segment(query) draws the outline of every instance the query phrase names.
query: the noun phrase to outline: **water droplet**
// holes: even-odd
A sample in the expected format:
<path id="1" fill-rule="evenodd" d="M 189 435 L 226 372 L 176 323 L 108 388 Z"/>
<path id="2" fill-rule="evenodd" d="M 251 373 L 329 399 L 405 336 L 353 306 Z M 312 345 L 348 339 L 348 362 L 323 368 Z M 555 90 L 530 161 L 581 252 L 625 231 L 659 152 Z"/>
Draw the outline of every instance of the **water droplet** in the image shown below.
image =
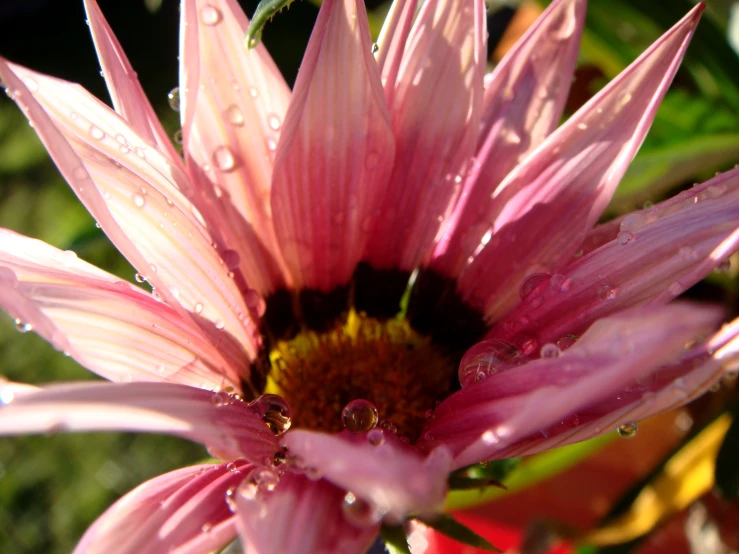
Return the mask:
<path id="1" fill-rule="evenodd" d="M 375 446 L 378 446 L 384 443 L 385 439 L 384 433 L 383 429 L 375 428 L 370 430 L 367 434 L 367 439 L 369 443 Z"/>
<path id="2" fill-rule="evenodd" d="M 267 118 L 268 124 L 271 129 L 277 132 L 280 128 L 281 124 L 280 118 L 275 114 L 271 114 L 267 116 Z"/>
<path id="3" fill-rule="evenodd" d="M 272 152 L 276 151 L 277 147 L 277 142 L 274 138 L 270 137 L 266 139 L 266 143 L 267 149 L 271 152 Z"/>
<path id="4" fill-rule="evenodd" d="M 566 350 L 576 343 L 578 339 L 575 335 L 570 334 L 560 338 L 557 342 L 557 347 L 562 351 Z"/>
<path id="5" fill-rule="evenodd" d="M 141 158 L 144 159 L 145 157 L 145 152 L 143 147 L 136 147 L 135 150 L 136 155 Z"/>
<path id="6" fill-rule="evenodd" d="M 132 195 L 132 200 L 135 206 L 139 208 L 142 208 L 145 204 L 145 200 L 143 196 L 140 194 L 136 193 Z"/>
<path id="7" fill-rule="evenodd" d="M 167 95 L 169 105 L 172 110 L 176 111 L 180 111 L 180 91 L 179 87 L 173 87 Z"/>
<path id="8" fill-rule="evenodd" d="M 362 399 L 355 399 L 347 404 L 342 411 L 342 421 L 345 428 L 355 433 L 361 433 L 369 430 L 375 427 L 379 420 L 377 408 L 369 401 Z"/>
<path id="9" fill-rule="evenodd" d="M 273 492 L 279 483 L 279 476 L 271 469 L 264 467 L 258 467 L 251 470 L 243 481 L 239 486 L 237 490 L 238 494 L 244 498 L 252 501 L 256 496 L 258 492 Z"/>
<path id="10" fill-rule="evenodd" d="M 501 371 L 520 365 L 526 361 L 526 357 L 513 344 L 497 339 L 486 339 L 469 349 L 460 362 L 458 377 L 463 388 Z"/>
<path id="11" fill-rule="evenodd" d="M 217 407 L 221 407 L 230 404 L 231 399 L 227 393 L 223 391 L 218 391 L 213 394 L 211 398 L 212 404 Z"/>
<path id="12" fill-rule="evenodd" d="M 519 292 L 521 299 L 526 299 L 542 282 L 550 280 L 550 275 L 545 273 L 536 273 L 527 277 L 522 283 L 520 287 Z"/>
<path id="13" fill-rule="evenodd" d="M 16 328 L 19 332 L 24 333 L 31 331 L 33 328 L 32 324 L 23 322 L 21 319 L 17 318 L 13 320 Z"/>
<path id="14" fill-rule="evenodd" d="M 71 250 L 67 250 L 62 253 L 62 261 L 65 267 L 70 267 L 76 264 L 78 257 L 75 252 Z"/>
<path id="15" fill-rule="evenodd" d="M 554 292 L 565 292 L 569 291 L 571 284 L 571 280 L 564 275 L 560 274 L 554 274 L 550 280 L 550 289 Z"/>
<path id="16" fill-rule="evenodd" d="M 237 165 L 237 161 L 231 149 L 225 145 L 217 146 L 212 155 L 212 159 L 214 166 L 223 172 L 229 172 L 234 170 Z"/>
<path id="17" fill-rule="evenodd" d="M 15 399 L 15 395 L 13 391 L 10 386 L 4 386 L 0 391 L 0 404 L 6 405 L 11 403 Z"/>
<path id="18" fill-rule="evenodd" d="M 259 94 L 258 90 L 254 87 L 250 87 L 249 89 L 249 93 L 252 98 L 257 98 L 257 97 Z"/>
<path id="19" fill-rule="evenodd" d="M 627 230 L 623 230 L 618 233 L 617 238 L 618 244 L 625 245 L 631 242 L 636 237 L 633 233 Z"/>
<path id="20" fill-rule="evenodd" d="M 626 438 L 630 438 L 634 437 L 637 433 L 638 427 L 636 423 L 627 422 L 621 425 L 617 428 L 618 436 Z"/>
<path id="21" fill-rule="evenodd" d="M 287 431 L 291 425 L 292 413 L 290 408 L 286 401 L 280 396 L 272 394 L 263 394 L 249 404 L 249 406 L 255 409 L 270 430 L 276 435 L 281 435 Z"/>
<path id="22" fill-rule="evenodd" d="M 94 139 L 97 140 L 101 140 L 105 137 L 105 133 L 98 127 L 94 125 L 91 125 L 89 131 L 90 136 Z"/>
<path id="23" fill-rule="evenodd" d="M 236 490 L 233 486 L 226 491 L 225 496 L 225 500 L 227 505 L 229 509 L 232 513 L 236 513 L 237 509 L 237 505 L 234 497 Z"/>
<path id="24" fill-rule="evenodd" d="M 147 278 L 141 274 L 140 273 L 136 273 L 134 276 L 135 281 L 139 283 L 143 283 L 147 281 Z"/>
<path id="25" fill-rule="evenodd" d="M 379 47 L 378 43 L 374 42 L 371 47 L 371 52 L 374 54 L 378 52 L 379 51 Z"/>
<path id="26" fill-rule="evenodd" d="M 220 10 L 211 4 L 207 4 L 201 8 L 200 15 L 201 22 L 205 25 L 209 26 L 213 26 L 218 24 L 222 19 L 222 14 Z"/>
<path id="27" fill-rule="evenodd" d="M 610 301 L 615 299 L 617 295 L 617 289 L 611 285 L 606 283 L 606 284 L 600 286 L 598 290 L 598 294 L 599 298 L 606 301 Z"/>
<path id="28" fill-rule="evenodd" d="M 232 126 L 240 127 L 244 125 L 245 120 L 242 112 L 238 106 L 232 103 L 225 111 L 225 118 Z"/>
<path id="29" fill-rule="evenodd" d="M 716 271 L 720 273 L 730 273 L 731 271 L 731 263 L 730 259 L 725 259 L 716 267 Z"/>
<path id="30" fill-rule="evenodd" d="M 587 124 L 583 122 L 577 124 L 577 128 L 580 130 L 584 130 L 587 129 Z"/>
<path id="31" fill-rule="evenodd" d="M 183 142 L 183 133 L 181 129 L 174 132 L 173 138 L 174 142 L 181 145 Z"/>
<path id="32" fill-rule="evenodd" d="M 561 353 L 560 348 L 555 344 L 551 343 L 547 343 L 541 347 L 540 354 L 541 358 L 551 359 L 559 357 Z"/>
<path id="33" fill-rule="evenodd" d="M 225 327 L 225 322 L 224 324 L 223 320 L 218 319 L 214 321 L 214 325 L 216 329 L 221 330 Z"/>
<path id="34" fill-rule="evenodd" d="M 358 497 L 351 492 L 347 492 L 343 500 L 342 507 L 344 516 L 348 522 L 356 527 L 366 528 L 377 524 L 380 520 L 382 516 L 378 509 L 368 502 Z"/>
<path id="35" fill-rule="evenodd" d="M 228 462 L 225 467 L 229 472 L 233 472 L 234 473 L 238 472 L 238 468 L 236 464 L 233 462 Z"/>
<path id="36" fill-rule="evenodd" d="M 393 434 L 397 434 L 397 427 L 392 422 L 392 421 L 385 419 L 387 420 L 382 420 L 379 425 L 380 428 L 384 430 Z"/>
<path id="37" fill-rule="evenodd" d="M 235 270 L 239 265 L 240 261 L 240 257 L 238 252 L 234 250 L 225 250 L 220 254 L 223 260 L 229 270 Z"/>
<path id="38" fill-rule="evenodd" d="M 668 288 L 668 292 L 674 296 L 678 295 L 683 291 L 683 287 L 678 281 L 671 283 Z"/>
<path id="39" fill-rule="evenodd" d="M 689 246 L 684 246 L 679 249 L 679 254 L 683 259 L 692 261 L 697 259 L 698 255 L 697 251 L 693 248 Z"/>

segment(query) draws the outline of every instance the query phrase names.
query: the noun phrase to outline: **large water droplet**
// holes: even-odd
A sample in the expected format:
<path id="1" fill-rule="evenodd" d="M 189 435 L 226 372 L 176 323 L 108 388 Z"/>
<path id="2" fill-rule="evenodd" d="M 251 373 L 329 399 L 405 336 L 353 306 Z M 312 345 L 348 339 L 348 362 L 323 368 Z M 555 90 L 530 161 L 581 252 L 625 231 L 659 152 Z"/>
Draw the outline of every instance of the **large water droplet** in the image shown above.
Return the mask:
<path id="1" fill-rule="evenodd" d="M 550 275 L 545 273 L 536 273 L 527 277 L 521 284 L 519 292 L 521 299 L 525 299 L 542 283 L 550 279 Z"/>
<path id="2" fill-rule="evenodd" d="M 367 439 L 369 443 L 375 446 L 378 446 L 384 443 L 385 439 L 384 432 L 381 428 L 375 428 L 370 430 L 367 434 Z"/>
<path id="3" fill-rule="evenodd" d="M 243 126 L 245 121 L 243 114 L 240 108 L 236 105 L 232 103 L 225 111 L 225 118 L 230 124 L 234 126 L 239 127 Z"/>
<path id="4" fill-rule="evenodd" d="M 248 500 L 252 500 L 256 498 L 258 492 L 273 492 L 279 483 L 279 476 L 271 469 L 264 467 L 257 467 L 250 471 L 245 479 L 239 486 L 237 491 L 239 495 Z"/>
<path id="5" fill-rule="evenodd" d="M 208 26 L 213 26 L 218 24 L 222 19 L 222 14 L 220 10 L 211 4 L 207 4 L 201 8 L 200 14 L 200 18 L 202 23 Z"/>
<path id="6" fill-rule="evenodd" d="M 276 435 L 281 435 L 287 431 L 291 425 L 292 414 L 289 406 L 283 398 L 277 395 L 271 394 L 263 394 L 248 405 L 255 409 L 270 430 Z"/>
<path id="7" fill-rule="evenodd" d="M 369 430 L 375 427 L 379 421 L 379 417 L 377 409 L 371 402 L 363 399 L 355 399 L 347 404 L 342 411 L 342 421 L 345 428 L 355 433 L 361 433 Z"/>
<path id="8" fill-rule="evenodd" d="M 179 87 L 174 87 L 167 95 L 169 105 L 172 110 L 176 111 L 180 111 L 180 92 Z"/>
<path id="9" fill-rule="evenodd" d="M 637 434 L 638 428 L 636 423 L 629 422 L 621 425 L 617 428 L 617 432 L 620 437 L 628 438 L 632 438 Z"/>
<path id="10" fill-rule="evenodd" d="M 551 343 L 547 343 L 541 347 L 540 354 L 541 358 L 549 359 L 553 358 L 557 358 L 561 353 L 560 348 L 555 344 Z"/>
<path id="11" fill-rule="evenodd" d="M 488 339 L 481 342 L 469 349 L 460 363 L 458 377 L 463 388 L 501 371 L 520 365 L 528 360 L 525 355 L 512 344 L 496 339 Z"/>
<path id="12" fill-rule="evenodd" d="M 216 147 L 212 155 L 212 159 L 214 166 L 223 172 L 229 172 L 234 170 L 237 165 L 237 160 L 230 148 L 224 144 L 220 146 Z"/>
<path id="13" fill-rule="evenodd" d="M 617 240 L 621 245 L 625 245 L 631 242 L 636 237 L 631 231 L 625 230 L 621 230 L 617 236 Z"/>
<path id="14" fill-rule="evenodd" d="M 555 292 L 565 292 L 569 291 L 571 284 L 571 280 L 562 274 L 553 274 L 550 280 L 550 289 Z"/>
<path id="15" fill-rule="evenodd" d="M 358 497 L 351 492 L 347 492 L 343 500 L 342 509 L 345 517 L 347 521 L 356 527 L 364 528 L 376 525 L 380 520 L 382 516 L 378 509 L 368 502 Z"/>

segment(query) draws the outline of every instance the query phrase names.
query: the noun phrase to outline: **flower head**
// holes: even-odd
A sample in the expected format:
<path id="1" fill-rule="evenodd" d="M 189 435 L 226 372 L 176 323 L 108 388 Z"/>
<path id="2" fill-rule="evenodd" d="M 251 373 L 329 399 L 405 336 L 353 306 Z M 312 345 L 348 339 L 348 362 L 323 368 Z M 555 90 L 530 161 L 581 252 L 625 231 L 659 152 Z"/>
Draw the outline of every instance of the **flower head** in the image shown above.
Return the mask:
<path id="1" fill-rule="evenodd" d="M 121 49 L 94 0 L 86 0 L 89 23 L 115 110 L 77 86 L 0 59 L 0 76 L 81 201 L 153 290 L 147 292 L 48 245 L 3 229 L 0 233 L 0 304 L 19 322 L 112 383 L 74 384 L 40 388 L 6 383 L 0 391 L 0 434 L 111 429 L 169 433 L 202 442 L 224 463 L 183 469 L 148 481 L 116 503 L 84 534 L 78 552 L 209 552 L 239 535 L 259 552 L 362 552 L 372 543 L 382 522 L 399 523 L 409 516 L 433 516 L 442 504 L 449 472 L 475 462 L 530 453 L 585 439 L 688 401 L 709 388 L 735 360 L 739 322 L 714 333 L 723 316 L 717 308 L 669 302 L 739 249 L 739 169 L 727 172 L 668 201 L 603 225 L 595 225 L 643 139 L 692 35 L 703 6 L 698 6 L 559 128 L 583 25 L 585 0 L 556 0 L 492 73 L 485 74 L 485 8 L 483 0 L 439 0 L 394 2 L 376 47 L 372 44 L 363 1 L 325 0 L 292 93 L 262 46 L 242 48 L 248 22 L 235 0 L 182 0 L 179 93 L 184 161 L 166 136 Z"/>

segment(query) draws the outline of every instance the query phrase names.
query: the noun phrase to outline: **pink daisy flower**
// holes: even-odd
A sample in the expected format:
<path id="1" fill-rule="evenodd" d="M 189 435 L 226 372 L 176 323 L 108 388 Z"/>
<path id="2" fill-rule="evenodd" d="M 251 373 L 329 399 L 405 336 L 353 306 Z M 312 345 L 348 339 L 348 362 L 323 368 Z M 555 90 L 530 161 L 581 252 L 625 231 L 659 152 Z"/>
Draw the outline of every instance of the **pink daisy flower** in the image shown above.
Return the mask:
<path id="1" fill-rule="evenodd" d="M 724 315 L 719 308 L 669 302 L 739 249 L 739 170 L 729 171 L 670 200 L 603 225 L 595 225 L 646 133 L 684 53 L 703 7 L 697 6 L 558 129 L 571 78 L 584 18 L 585 0 L 556 0 L 492 73 L 485 74 L 485 8 L 483 0 L 431 0 L 394 2 L 377 45 L 372 45 L 363 1 L 325 0 L 292 93 L 262 46 L 246 51 L 243 42 L 248 22 L 235 0 L 182 0 L 179 92 L 184 161 L 160 125 L 114 35 L 93 0 L 85 0 L 90 26 L 115 111 L 74 85 L 0 59 L 0 76 L 71 186 L 108 236 L 153 288 L 151 294 L 51 246 L 4 229 L 0 233 L 0 304 L 24 331 L 32 329 L 87 368 L 112 382 L 35 387 L 5 382 L 0 389 L 0 434 L 117 430 L 168 433 L 201 442 L 224 462 L 181 469 L 146 482 L 113 505 L 82 537 L 77 552 L 210 552 L 239 536 L 249 552 L 363 552 L 373 543 L 381 526 L 439 512 L 450 472 L 481 461 L 523 455 L 587 439 L 684 403 L 705 391 L 735 365 L 739 321 L 717 330 Z"/>

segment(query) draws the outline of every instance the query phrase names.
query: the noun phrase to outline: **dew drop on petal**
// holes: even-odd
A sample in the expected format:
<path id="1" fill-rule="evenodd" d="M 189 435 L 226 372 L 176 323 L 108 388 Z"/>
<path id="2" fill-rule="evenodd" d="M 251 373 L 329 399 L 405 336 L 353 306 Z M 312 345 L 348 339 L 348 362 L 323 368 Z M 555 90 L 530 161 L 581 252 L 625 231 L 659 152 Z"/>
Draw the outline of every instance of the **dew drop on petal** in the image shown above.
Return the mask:
<path id="1" fill-rule="evenodd" d="M 342 412 L 342 422 L 345 428 L 355 433 L 361 433 L 372 429 L 377 425 L 379 418 L 377 408 L 369 401 L 362 399 L 355 399 L 348 403 L 344 408 Z"/>
<path id="2" fill-rule="evenodd" d="M 379 51 L 379 47 L 378 43 L 374 42 L 371 47 L 371 52 L 374 54 L 378 52 Z"/>
<path id="3" fill-rule="evenodd" d="M 132 200 L 135 206 L 139 208 L 142 208 L 145 204 L 145 200 L 143 196 L 140 194 L 136 193 L 132 195 Z"/>
<path id="4" fill-rule="evenodd" d="M 179 87 L 173 87 L 167 95 L 169 105 L 172 110 L 176 111 L 180 111 L 180 91 Z"/>
<path id="5" fill-rule="evenodd" d="M 234 250 L 225 250 L 220 254 L 223 260 L 229 270 L 234 270 L 239 266 L 240 260 L 240 256 L 238 252 Z"/>
<path id="6" fill-rule="evenodd" d="M 550 289 L 555 292 L 565 292 L 569 291 L 571 284 L 571 280 L 564 275 L 560 274 L 553 274 L 550 280 Z"/>
<path id="7" fill-rule="evenodd" d="M 235 462 L 228 462 L 225 467 L 230 472 L 234 473 L 238 472 L 238 468 Z"/>
<path id="8" fill-rule="evenodd" d="M 636 237 L 633 233 L 627 230 L 623 230 L 618 233 L 617 238 L 618 244 L 625 245 L 631 242 Z"/>
<path id="9" fill-rule="evenodd" d="M 267 137 L 266 143 L 267 149 L 271 152 L 272 152 L 276 151 L 277 147 L 277 141 L 273 138 L 269 137 L 268 139 Z"/>
<path id="10" fill-rule="evenodd" d="M 203 24 L 208 26 L 212 26 L 216 25 L 221 22 L 222 18 L 222 14 L 220 10 L 211 4 L 207 4 L 201 8 L 200 15 L 200 19 Z"/>
<path id="11" fill-rule="evenodd" d="M 277 436 L 284 434 L 291 427 L 292 413 L 290 407 L 282 397 L 272 394 L 263 394 L 248 405 L 255 410 L 270 430 Z"/>
<path id="12" fill-rule="evenodd" d="M 0 391 L 0 404 L 6 405 L 11 403 L 15 398 L 15 394 L 10 386 L 4 386 Z"/>
<path id="13" fill-rule="evenodd" d="M 231 487 L 226 491 L 225 496 L 225 500 L 227 505 L 229 509 L 232 513 L 236 513 L 237 509 L 237 505 L 234 497 L 235 497 L 236 490 L 235 487 Z"/>
<path id="14" fill-rule="evenodd" d="M 348 522 L 356 527 L 364 528 L 376 525 L 381 520 L 381 514 L 378 509 L 368 502 L 358 497 L 351 492 L 347 492 L 342 503 L 342 510 L 345 518 Z"/>
<path id="15" fill-rule="evenodd" d="M 599 287 L 598 291 L 598 295 L 601 300 L 610 301 L 615 299 L 617 295 L 617 289 L 609 284 L 604 284 Z"/>
<path id="16" fill-rule="evenodd" d="M 384 443 L 385 439 L 384 432 L 381 428 L 375 428 L 370 430 L 367 434 L 367 439 L 369 443 L 375 446 L 378 446 Z"/>
<path id="17" fill-rule="evenodd" d="M 94 139 L 97 140 L 101 140 L 105 137 L 105 133 L 98 127 L 94 125 L 91 125 L 89 131 L 90 136 Z"/>
<path id="18" fill-rule="evenodd" d="M 136 273 L 134 276 L 135 281 L 139 283 L 143 283 L 147 281 L 147 278 L 141 274 L 140 273 Z"/>
<path id="19" fill-rule="evenodd" d="M 183 133 L 181 129 L 174 132 L 173 139 L 176 144 L 182 144 L 183 142 Z"/>
<path id="20" fill-rule="evenodd" d="M 259 94 L 258 90 L 254 87 L 250 87 L 249 89 L 249 93 L 252 98 L 257 98 L 257 97 Z"/>
<path id="21" fill-rule="evenodd" d="M 525 299 L 543 282 L 550 279 L 550 275 L 545 273 L 536 273 L 525 278 L 520 287 L 519 292 L 521 299 Z"/>
<path id="22" fill-rule="evenodd" d="M 211 398 L 212 404 L 217 407 L 221 407 L 229 404 L 231 399 L 227 393 L 223 391 L 218 391 L 213 394 Z"/>
<path id="23" fill-rule="evenodd" d="M 264 467 L 258 467 L 253 469 L 249 472 L 244 480 L 237 489 L 237 493 L 244 498 L 252 501 L 256 496 L 258 492 L 273 492 L 279 483 L 279 477 L 276 472 L 271 469 Z"/>
<path id="24" fill-rule="evenodd" d="M 559 357 L 561 351 L 559 347 L 555 344 L 551 343 L 547 343 L 541 347 L 540 354 L 541 358 L 551 359 Z"/>
<path id="25" fill-rule="evenodd" d="M 231 149 L 227 145 L 222 145 L 215 148 L 212 155 L 212 160 L 215 167 L 223 172 L 231 172 L 237 167 L 237 161 Z"/>
<path id="26" fill-rule="evenodd" d="M 460 362 L 458 375 L 461 386 L 466 387 L 500 371 L 520 365 L 528 360 L 521 351 L 508 342 L 496 339 L 488 339 L 480 342 L 468 350 Z"/>
<path id="27" fill-rule="evenodd" d="M 636 423 L 627 422 L 621 425 L 617 428 L 617 432 L 620 437 L 629 438 L 634 437 L 637 433 L 638 427 Z"/>
<path id="28" fill-rule="evenodd" d="M 575 335 L 569 334 L 564 336 L 557 341 L 557 347 L 562 351 L 566 350 L 576 343 L 578 339 Z"/>
<path id="29" fill-rule="evenodd" d="M 281 123 L 280 118 L 275 114 L 271 114 L 267 116 L 267 121 L 269 126 L 272 130 L 277 131 L 280 129 Z"/>
<path id="30" fill-rule="evenodd" d="M 19 332 L 24 333 L 31 331 L 33 328 L 32 324 L 23 322 L 20 318 L 17 318 L 13 320 L 16 328 Z"/>
<path id="31" fill-rule="evenodd" d="M 239 127 L 243 126 L 245 121 L 243 114 L 240 108 L 236 105 L 232 103 L 225 111 L 225 118 L 230 124 L 234 126 Z"/>
<path id="32" fill-rule="evenodd" d="M 219 319 L 214 321 L 214 325 L 216 329 L 221 330 L 225 327 L 225 323 L 221 320 Z"/>

